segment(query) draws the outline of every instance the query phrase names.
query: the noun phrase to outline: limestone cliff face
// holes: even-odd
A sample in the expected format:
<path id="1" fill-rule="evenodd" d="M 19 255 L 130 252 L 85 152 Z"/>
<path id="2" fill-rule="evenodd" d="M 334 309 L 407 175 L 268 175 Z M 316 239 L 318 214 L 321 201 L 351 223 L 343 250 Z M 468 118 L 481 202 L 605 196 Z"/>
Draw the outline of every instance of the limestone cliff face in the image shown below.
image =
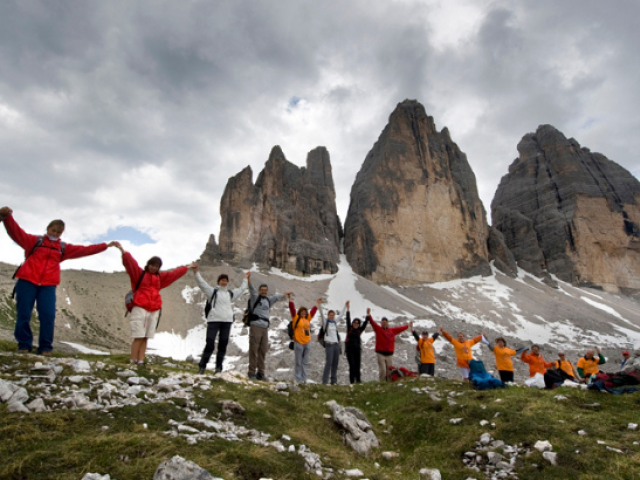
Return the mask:
<path id="1" fill-rule="evenodd" d="M 443 281 L 479 274 L 489 274 L 487 243 L 488 231 L 484 209 L 478 195 L 475 176 L 468 163 L 465 155 L 451 139 L 448 130 L 437 131 L 432 117 L 427 116 L 424 107 L 416 101 L 405 100 L 397 106 L 376 143 L 368 154 L 352 188 L 350 206 L 345 225 L 345 251 L 348 260 L 356 272 L 377 282 L 404 284 Z"/>
<path id="2" fill-rule="evenodd" d="M 542 125 L 535 132 L 525 135 L 518 145 L 519 156 L 509 168 L 509 173 L 503 177 L 492 203 L 492 225 L 501 231 L 519 266 L 536 274 L 547 271 L 566 281 L 578 284 L 599 286 L 610 291 L 640 288 L 640 182 L 625 169 L 600 154 L 591 152 L 549 125 Z"/>
<path id="3" fill-rule="evenodd" d="M 325 147 L 319 147 L 308 153 L 306 168 L 300 168 L 287 161 L 280 147 L 275 146 L 254 186 L 250 166 L 228 180 L 221 202 L 221 226 L 219 246 L 221 258 L 230 263 L 246 267 L 254 262 L 266 266 L 279 268 L 287 272 L 299 274 L 333 273 L 337 271 L 341 227 L 336 210 L 334 186 L 329 155 Z"/>

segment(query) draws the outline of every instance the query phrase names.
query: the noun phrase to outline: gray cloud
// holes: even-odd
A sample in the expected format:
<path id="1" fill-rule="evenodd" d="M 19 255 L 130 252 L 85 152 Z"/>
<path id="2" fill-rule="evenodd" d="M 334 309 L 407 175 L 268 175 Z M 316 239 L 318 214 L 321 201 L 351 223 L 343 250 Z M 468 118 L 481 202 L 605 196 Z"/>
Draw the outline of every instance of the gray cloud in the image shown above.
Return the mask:
<path id="1" fill-rule="evenodd" d="M 354 2 L 239 1 L 231 2 L 116 1 L 89 4 L 75 1 L 6 1 L 0 5 L 0 203 L 11 205 L 28 228 L 39 230 L 51 216 L 65 216 L 75 228 L 75 241 L 96 237 L 123 224 L 153 233 L 156 249 L 178 263 L 198 256 L 210 232 L 217 233 L 219 199 L 228 178 L 250 164 L 257 175 L 273 145 L 280 144 L 290 161 L 302 165 L 309 150 L 325 144 L 332 157 L 340 214 L 344 221 L 352 181 L 396 104 L 406 98 L 421 100 L 440 128 L 447 126 L 473 166 L 487 210 L 497 184 L 515 156 L 519 139 L 542 123 L 550 123 L 588 147 L 600 151 L 638 175 L 640 171 L 638 128 L 640 99 L 637 90 L 640 67 L 635 49 L 640 39 L 634 23 L 640 8 L 634 1 L 618 2 L 615 8 L 597 1 L 537 2 L 496 1 Z M 15 250 L 9 247 L 0 260 L 17 262 Z M 6 236 L 1 236 L 0 249 L 10 246 Z"/>

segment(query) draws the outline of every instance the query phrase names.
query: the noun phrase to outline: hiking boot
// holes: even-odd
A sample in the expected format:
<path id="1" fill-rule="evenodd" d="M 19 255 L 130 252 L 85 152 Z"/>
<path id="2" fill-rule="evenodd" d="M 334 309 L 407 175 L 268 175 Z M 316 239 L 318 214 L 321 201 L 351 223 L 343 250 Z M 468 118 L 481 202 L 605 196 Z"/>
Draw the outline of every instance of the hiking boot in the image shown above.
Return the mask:
<path id="1" fill-rule="evenodd" d="M 257 375 L 255 374 L 248 374 L 248 379 L 251 380 L 255 380 L 257 379 Z"/>
<path id="2" fill-rule="evenodd" d="M 51 351 L 42 351 L 40 354 L 41 356 L 50 357 L 51 355 Z"/>
<path id="3" fill-rule="evenodd" d="M 205 368 L 200 367 L 198 373 L 198 374 L 203 375 L 205 374 Z"/>
<path id="4" fill-rule="evenodd" d="M 215 374 L 223 373 L 222 372 L 222 368 L 220 367 L 216 367 L 215 370 Z"/>
<path id="5" fill-rule="evenodd" d="M 21 349 L 17 351 L 17 353 L 22 354 L 28 354 L 29 352 L 29 350 L 25 349 Z"/>
<path id="6" fill-rule="evenodd" d="M 258 373 L 256 376 L 256 380 L 263 381 L 267 380 L 266 379 L 266 376 L 262 373 Z"/>

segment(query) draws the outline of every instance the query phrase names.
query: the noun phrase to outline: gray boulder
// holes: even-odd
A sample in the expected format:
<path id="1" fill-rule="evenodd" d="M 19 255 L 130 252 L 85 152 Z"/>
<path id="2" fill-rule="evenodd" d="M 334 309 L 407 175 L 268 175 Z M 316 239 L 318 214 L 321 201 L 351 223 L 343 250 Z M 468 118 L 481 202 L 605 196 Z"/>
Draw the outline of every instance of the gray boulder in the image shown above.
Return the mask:
<path id="1" fill-rule="evenodd" d="M 341 428 L 345 430 L 344 440 L 346 444 L 360 454 L 367 455 L 372 449 L 379 447 L 379 442 L 374 432 L 371 424 L 363 413 L 358 409 L 354 407 L 344 407 L 331 400 L 325 404 L 331 409 L 334 422 Z"/>
<path id="2" fill-rule="evenodd" d="M 161 463 L 157 469 L 153 477 L 153 480 L 222 480 L 214 477 L 207 471 L 203 469 L 193 462 L 176 455 L 171 460 Z"/>

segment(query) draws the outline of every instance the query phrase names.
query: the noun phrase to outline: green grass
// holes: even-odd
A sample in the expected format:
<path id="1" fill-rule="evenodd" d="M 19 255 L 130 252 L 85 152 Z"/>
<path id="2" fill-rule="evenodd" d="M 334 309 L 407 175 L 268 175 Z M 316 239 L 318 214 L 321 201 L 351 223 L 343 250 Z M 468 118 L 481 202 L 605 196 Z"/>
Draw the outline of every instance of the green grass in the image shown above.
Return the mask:
<path id="1" fill-rule="evenodd" d="M 233 419 L 236 424 L 269 433 L 274 440 L 287 433 L 295 445 L 304 444 L 320 455 L 324 466 L 334 468 L 359 468 L 371 480 L 418 478 L 419 468 L 439 468 L 443 479 L 485 478 L 483 474 L 465 468 L 461 459 L 485 431 L 508 444 L 532 445 L 538 440 L 549 440 L 558 454 L 558 466 L 551 466 L 537 451 L 519 461 L 517 471 L 520 479 L 640 479 L 640 446 L 632 443 L 640 440 L 640 432 L 628 430 L 627 423 L 640 423 L 640 393 L 617 396 L 573 389 L 546 391 L 517 388 L 480 392 L 454 381 L 417 379 L 386 385 L 377 383 L 332 387 L 308 384 L 288 397 L 265 388 L 247 387 L 213 380 L 213 389 L 196 393 L 195 400 L 199 408 L 207 408 L 211 419 L 220 413 L 219 400 L 236 400 L 245 407 L 246 413 Z M 246 442 L 229 442 L 217 439 L 189 446 L 183 438 L 171 438 L 163 433 L 170 428 L 167 423 L 169 419 L 180 421 L 188 417 L 181 401 L 113 409 L 110 414 L 98 412 L 69 411 L 25 415 L 8 413 L 5 406 L 0 406 L 0 479 L 79 479 L 87 472 L 109 473 L 114 479 L 151 479 L 159 463 L 179 454 L 226 480 L 270 478 L 287 479 L 320 478 L 304 470 L 302 457 L 294 453 L 281 453 Z M 341 432 L 322 415 L 330 412 L 324 403 L 331 399 L 362 409 L 373 424 L 382 446 L 367 458 L 357 455 L 342 443 Z M 411 389 L 434 385 L 441 391 L 463 391 L 465 395 L 453 397 L 458 405 L 432 401 L 427 395 L 414 393 Z M 8 370 L 0 370 L 0 379 L 34 361 L 24 356 L 0 357 L 0 363 L 11 364 L 18 358 L 19 364 Z M 126 366 L 127 356 L 110 357 L 78 355 L 83 358 Z M 174 370 L 151 364 L 143 375 L 156 379 Z M 385 450 L 399 451 L 400 457 L 391 461 L 384 460 L 380 454 Z M 604 440 L 610 446 L 623 450 L 623 455 L 608 450 L 596 440 Z M 483 418 L 497 425 L 481 427 L 479 423 Z M 0 350 L 11 350 L 9 342 L 0 342 Z M 448 419 L 464 417 L 459 425 L 452 425 Z M 558 402 L 554 397 L 561 393 L 570 399 Z M 111 377 L 116 371 L 104 371 L 98 376 Z M 577 436 L 577 430 L 586 430 L 587 436 Z M 386 419 L 385 427 L 377 422 Z"/>

